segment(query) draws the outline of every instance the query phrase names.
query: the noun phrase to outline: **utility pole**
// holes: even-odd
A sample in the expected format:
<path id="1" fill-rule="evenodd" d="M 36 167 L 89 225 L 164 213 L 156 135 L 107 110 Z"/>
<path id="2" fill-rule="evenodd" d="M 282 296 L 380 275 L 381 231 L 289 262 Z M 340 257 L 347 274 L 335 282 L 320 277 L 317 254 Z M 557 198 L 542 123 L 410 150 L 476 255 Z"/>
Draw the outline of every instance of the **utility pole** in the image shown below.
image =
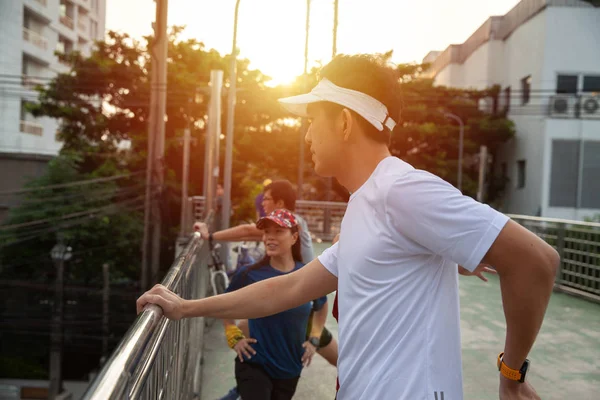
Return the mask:
<path id="1" fill-rule="evenodd" d="M 480 146 L 479 167 L 479 173 L 477 197 L 477 201 L 484 202 L 485 198 L 485 179 L 487 171 L 488 161 L 488 155 L 487 146 Z"/>
<path id="2" fill-rule="evenodd" d="M 338 0 L 334 0 L 334 14 L 333 29 L 332 52 L 332 59 L 334 59 L 337 53 L 337 40 L 338 18 Z M 324 211 L 324 230 L 325 234 L 329 234 L 331 231 L 331 210 L 328 206 Z M 332 196 L 333 178 L 329 177 L 326 181 L 326 201 L 332 201 Z"/>
<path id="3" fill-rule="evenodd" d="M 168 0 L 156 0 L 156 19 L 154 23 L 154 41 L 151 52 L 152 59 L 151 82 L 151 92 L 149 117 L 147 174 L 146 181 L 145 220 L 142 259 L 141 290 L 148 289 L 150 283 L 156 281 L 160 264 L 161 219 L 160 210 L 160 200 L 164 178 L 165 117 L 166 111 L 167 74 L 166 65 L 168 43 L 167 32 L 167 20 Z M 151 253 L 150 260 L 147 254 Z"/>
<path id="4" fill-rule="evenodd" d="M 308 128 L 306 119 L 302 119 L 302 126 L 301 133 L 299 136 L 299 157 L 298 180 L 298 193 L 297 198 L 302 200 L 303 194 L 304 167 L 305 151 L 305 136 L 307 128 Z M 306 0 L 306 12 L 305 35 L 304 62 L 304 72 L 303 76 L 304 82 L 304 90 L 309 91 L 308 78 L 308 65 L 309 43 L 310 19 L 310 12 L 311 0 Z"/>
<path id="5" fill-rule="evenodd" d="M 221 118 L 221 98 L 223 78 L 223 70 L 211 70 L 210 78 L 211 92 L 211 97 L 208 117 L 207 138 L 206 136 L 207 155 L 205 163 L 206 175 L 207 178 L 205 196 L 205 214 L 214 209 L 215 204 L 214 197 L 216 186 L 216 180 L 218 173 L 218 166 L 216 163 L 217 158 L 216 151 L 217 147 L 216 142 L 219 138 Z"/>
<path id="6" fill-rule="evenodd" d="M 187 220 L 187 213 L 188 191 L 190 150 L 191 130 L 192 117 L 191 116 L 192 101 L 191 97 L 188 101 L 188 111 L 187 115 L 188 121 L 187 127 L 184 129 L 183 148 L 182 182 L 181 202 L 180 223 L 180 237 L 184 237 L 186 230 L 186 226 L 190 221 Z"/>
<path id="7" fill-rule="evenodd" d="M 333 58 L 336 56 L 337 52 L 337 40 L 338 20 L 338 0 L 334 0 L 334 17 L 333 36 L 332 57 Z"/>
<path id="8" fill-rule="evenodd" d="M 103 306 L 102 313 L 102 359 L 106 360 L 108 356 L 108 348 L 109 326 L 109 314 L 110 292 L 109 269 L 109 263 L 104 263 L 102 267 L 103 275 L 103 283 L 102 302 Z"/>
<path id="9" fill-rule="evenodd" d="M 458 165 L 457 182 L 457 186 L 458 190 L 462 192 L 462 178 L 463 158 L 464 136 L 464 124 L 461 118 L 455 114 L 449 113 L 444 113 L 444 117 L 452 119 L 459 124 L 459 146 Z"/>
<path id="10" fill-rule="evenodd" d="M 226 146 L 223 189 L 224 189 L 223 200 L 221 229 L 229 228 L 230 224 L 231 208 L 232 160 L 234 132 L 234 118 L 236 102 L 237 68 L 237 36 L 238 16 L 240 0 L 236 0 L 234 15 L 234 21 L 232 45 L 231 58 L 228 100 L 228 107 L 226 141 Z"/>
<path id="11" fill-rule="evenodd" d="M 334 0 L 334 15 L 333 28 L 332 59 L 336 57 L 337 51 L 337 40 L 338 18 L 338 0 Z M 327 178 L 326 201 L 331 201 L 332 197 L 332 192 L 333 178 Z M 328 226 L 325 231 L 328 232 Z M 327 217 L 325 221 L 329 220 Z"/>
<path id="12" fill-rule="evenodd" d="M 70 259 L 72 255 L 71 248 L 66 246 L 60 241 L 51 249 L 51 257 L 55 264 L 56 268 L 56 274 L 54 300 L 54 311 L 52 319 L 51 333 L 50 376 L 50 385 L 48 398 L 52 400 L 56 399 L 62 390 L 62 364 L 63 342 L 64 289 L 64 263 Z"/>

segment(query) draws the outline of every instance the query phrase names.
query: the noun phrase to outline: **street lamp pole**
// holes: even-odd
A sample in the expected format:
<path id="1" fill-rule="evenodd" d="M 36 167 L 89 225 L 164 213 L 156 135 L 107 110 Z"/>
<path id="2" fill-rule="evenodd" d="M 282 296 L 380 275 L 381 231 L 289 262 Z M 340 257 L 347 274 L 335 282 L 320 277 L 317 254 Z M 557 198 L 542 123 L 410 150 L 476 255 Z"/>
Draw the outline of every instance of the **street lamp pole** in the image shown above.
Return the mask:
<path id="1" fill-rule="evenodd" d="M 72 257 L 71 248 L 61 243 L 57 243 L 51 251 L 51 257 L 55 264 L 56 268 L 56 274 L 54 304 L 54 310 L 51 329 L 52 333 L 51 340 L 50 377 L 49 399 L 52 400 L 56 399 L 60 393 L 62 388 L 62 363 L 63 341 L 64 286 L 64 263 Z"/>
<path id="2" fill-rule="evenodd" d="M 459 139 L 459 148 L 458 169 L 457 186 L 458 190 L 462 192 L 462 179 L 463 157 L 464 133 L 464 124 L 461 118 L 455 114 L 449 113 L 444 113 L 444 117 L 452 119 L 458 122 L 460 128 Z"/>
<path id="3" fill-rule="evenodd" d="M 232 45 L 231 59 L 228 100 L 227 128 L 225 162 L 224 171 L 224 187 L 221 229 L 229 228 L 231 212 L 231 192 L 232 170 L 233 137 L 234 135 L 234 118 L 236 99 L 237 69 L 236 61 L 237 59 L 237 35 L 238 15 L 240 0 L 236 0 L 234 16 L 234 25 Z"/>
<path id="4" fill-rule="evenodd" d="M 303 196 L 304 170 L 305 146 L 305 135 L 307 127 L 306 119 L 302 119 L 302 124 L 301 133 L 299 137 L 299 158 L 298 181 L 298 193 L 297 198 L 302 200 Z M 308 79 L 308 62 L 309 42 L 310 20 L 310 10 L 311 0 L 306 0 L 306 11 L 305 34 L 304 63 L 303 83 L 305 92 L 309 90 Z"/>

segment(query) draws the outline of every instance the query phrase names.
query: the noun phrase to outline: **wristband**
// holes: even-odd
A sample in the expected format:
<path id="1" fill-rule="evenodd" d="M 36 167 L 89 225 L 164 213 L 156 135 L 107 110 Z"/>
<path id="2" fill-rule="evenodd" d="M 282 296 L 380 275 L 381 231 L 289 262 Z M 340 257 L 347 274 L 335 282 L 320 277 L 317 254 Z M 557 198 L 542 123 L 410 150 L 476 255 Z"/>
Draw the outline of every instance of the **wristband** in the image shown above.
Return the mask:
<path id="1" fill-rule="evenodd" d="M 527 358 L 519 370 L 512 369 L 505 364 L 503 360 L 504 352 L 503 352 L 498 355 L 497 361 L 497 365 L 498 369 L 503 376 L 508 379 L 522 383 L 525 382 L 525 378 L 529 367 L 529 361 Z"/>
<path id="2" fill-rule="evenodd" d="M 234 348 L 237 343 L 243 339 L 245 339 L 245 337 L 243 333 L 240 328 L 235 325 L 227 325 L 225 328 L 225 332 L 228 344 L 228 346 L 232 349 Z"/>

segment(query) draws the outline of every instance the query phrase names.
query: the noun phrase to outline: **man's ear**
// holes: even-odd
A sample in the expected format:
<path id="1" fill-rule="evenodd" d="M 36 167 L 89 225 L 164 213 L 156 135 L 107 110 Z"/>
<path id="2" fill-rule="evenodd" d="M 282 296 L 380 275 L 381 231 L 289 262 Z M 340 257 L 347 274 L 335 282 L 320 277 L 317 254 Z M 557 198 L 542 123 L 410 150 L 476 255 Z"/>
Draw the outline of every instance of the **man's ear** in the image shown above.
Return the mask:
<path id="1" fill-rule="evenodd" d="M 345 141 L 349 141 L 351 137 L 352 130 L 354 121 L 352 114 L 347 108 L 343 108 L 341 116 L 342 120 L 343 140 Z"/>

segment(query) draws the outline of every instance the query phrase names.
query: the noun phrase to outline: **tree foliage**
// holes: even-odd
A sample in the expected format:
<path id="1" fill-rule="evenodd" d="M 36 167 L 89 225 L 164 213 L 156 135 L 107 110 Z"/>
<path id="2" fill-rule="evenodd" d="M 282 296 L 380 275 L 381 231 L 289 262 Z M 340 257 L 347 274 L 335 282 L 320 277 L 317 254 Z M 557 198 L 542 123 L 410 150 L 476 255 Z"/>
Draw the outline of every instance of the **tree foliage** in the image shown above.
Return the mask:
<path id="1" fill-rule="evenodd" d="M 146 163 L 150 84 L 152 36 L 138 42 L 123 34 L 109 32 L 106 41 L 98 43 L 88 58 L 76 52 L 61 56 L 72 65 L 70 72 L 59 75 L 47 86 L 39 88 L 39 102 L 30 107 L 34 115 L 54 117 L 60 121 L 60 137 L 64 144 L 59 157 L 51 163 L 47 174 L 31 185 L 40 188 L 52 184 L 143 171 Z M 476 156 L 480 145 L 487 145 L 492 153 L 515 133 L 512 123 L 497 113 L 485 113 L 478 109 L 479 99 L 497 97 L 498 88 L 481 91 L 466 91 L 434 86 L 431 81 L 422 77 L 425 66 L 409 64 L 396 66 L 404 98 L 404 109 L 401 121 L 393 136 L 391 151 L 419 168 L 431 171 L 452 183 L 456 183 L 458 145 L 458 125 L 443 115 L 449 111 L 465 120 L 465 147 L 464 193 L 475 195 L 477 173 Z M 289 115 L 277 104 L 277 98 L 302 93 L 307 85 L 304 76 L 287 86 L 269 87 L 269 77 L 251 67 L 248 59 L 238 59 L 237 105 L 235 112 L 232 202 L 236 208 L 235 221 L 253 218 L 252 195 L 264 178 L 284 178 L 296 183 L 303 129 L 300 120 Z M 224 92 L 229 86 L 229 55 L 224 56 L 193 39 L 179 40 L 182 27 L 173 27 L 169 34 L 167 81 L 167 114 L 164 164 L 166 168 L 166 191 L 161 199 L 164 227 L 163 249 L 171 250 L 179 220 L 183 130 L 191 127 L 190 195 L 201 194 L 204 171 L 204 140 L 206 128 L 210 71 L 216 69 L 224 70 Z M 139 210 L 129 211 L 125 202 L 122 212 L 91 219 L 85 223 L 72 226 L 56 224 L 65 240 L 77 251 L 86 251 L 74 265 L 74 278 L 87 280 L 99 277 L 100 265 L 108 261 L 115 265 L 123 277 L 137 280 L 140 261 L 139 246 L 143 216 Z M 53 219 L 134 199 L 144 194 L 143 176 L 137 175 L 131 178 L 95 185 L 56 190 L 40 190 L 31 194 L 21 207 L 15 209 L 7 223 L 15 224 L 38 219 Z M 1 263 L 25 262 L 41 252 L 47 263 L 47 254 L 56 240 L 54 231 L 20 243 L 29 230 L 0 233 L 0 246 L 6 246 Z M 319 200 L 325 197 L 325 182 L 313 174 L 308 151 L 305 151 L 305 181 L 312 188 L 307 197 Z M 12 273 L 21 276 L 35 275 L 36 263 L 24 269 L 13 269 Z M 172 263 L 173 251 L 163 251 L 162 265 L 167 267 Z M 305 78 L 311 88 L 318 79 L 316 68 Z M 225 132 L 227 107 L 223 107 L 221 132 Z M 337 184 L 338 199 L 344 199 L 348 193 Z M 223 171 L 224 142 L 220 142 L 220 164 Z M 123 141 L 131 142 L 130 149 L 124 151 L 119 148 Z M 493 184 L 491 194 L 501 190 L 501 184 Z M 380 56 L 388 61 L 392 52 Z"/>

